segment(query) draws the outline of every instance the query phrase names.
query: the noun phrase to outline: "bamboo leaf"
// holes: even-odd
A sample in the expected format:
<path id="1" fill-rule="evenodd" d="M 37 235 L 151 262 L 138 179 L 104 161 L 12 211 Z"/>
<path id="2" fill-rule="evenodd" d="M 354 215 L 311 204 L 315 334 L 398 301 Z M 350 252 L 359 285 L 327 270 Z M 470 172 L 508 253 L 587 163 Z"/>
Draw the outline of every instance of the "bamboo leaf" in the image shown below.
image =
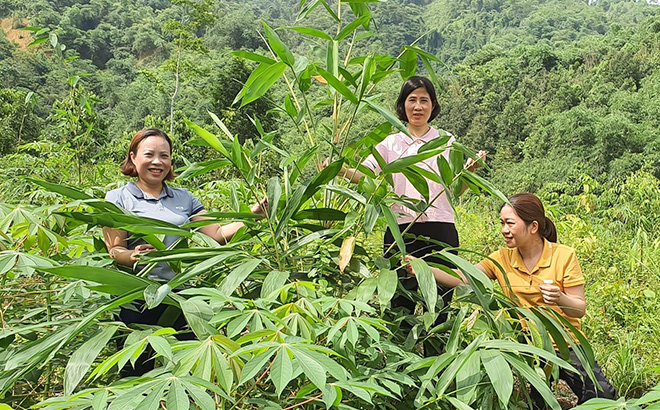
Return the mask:
<path id="1" fill-rule="evenodd" d="M 284 286 L 286 282 L 289 278 L 289 272 L 285 272 L 279 271 L 274 270 L 269 273 L 264 280 L 261 290 L 261 297 L 266 298 L 273 293 L 277 292 Z"/>
<path id="2" fill-rule="evenodd" d="M 409 261 L 412 266 L 419 284 L 419 288 L 426 303 L 427 308 L 431 314 L 435 314 L 438 294 L 435 278 L 431 270 L 424 260 L 416 258 Z"/>
<path id="3" fill-rule="evenodd" d="M 34 178 L 27 177 L 26 179 L 44 188 L 49 191 L 54 192 L 66 197 L 73 199 L 80 200 L 93 199 L 93 197 L 75 188 L 64 185 L 52 183 L 38 179 Z"/>
<path id="4" fill-rule="evenodd" d="M 232 271 L 222 282 L 219 287 L 220 292 L 228 296 L 232 295 L 238 287 L 254 270 L 262 261 L 261 259 L 253 259 L 255 258 L 247 260 L 236 267 Z"/>
<path id="5" fill-rule="evenodd" d="M 507 361 L 514 367 L 519 374 L 523 377 L 539 392 L 547 404 L 551 406 L 553 410 L 561 410 L 561 407 L 554 396 L 554 395 L 544 380 L 540 378 L 538 374 L 531 368 L 529 364 L 512 353 L 504 352 L 503 355 Z"/>
<path id="6" fill-rule="evenodd" d="M 250 60 L 261 63 L 272 64 L 276 63 L 276 61 L 269 57 L 258 54 L 253 52 L 245 51 L 233 51 L 229 53 L 238 57 Z"/>
<path id="7" fill-rule="evenodd" d="M 417 70 L 417 56 L 415 52 L 411 49 L 407 48 L 403 53 L 399 59 L 400 75 L 404 81 L 413 76 L 414 76 Z"/>
<path id="8" fill-rule="evenodd" d="M 345 26 L 336 36 L 335 39 L 338 43 L 343 40 L 350 35 L 357 29 L 361 26 L 365 26 L 365 29 L 368 24 L 371 17 L 370 14 L 364 14 Z"/>
<path id="9" fill-rule="evenodd" d="M 406 168 L 402 170 L 403 174 L 413 186 L 422 196 L 428 203 L 430 199 L 428 181 L 425 177 L 419 174 L 410 168 Z"/>
<path id="10" fill-rule="evenodd" d="M 501 353 L 495 350 L 482 350 L 480 353 L 482 362 L 487 374 L 496 393 L 503 407 L 507 407 L 513 390 L 514 382 L 513 374 L 509 366 Z"/>
<path id="11" fill-rule="evenodd" d="M 283 62 L 291 68 L 295 63 L 295 59 L 293 55 L 289 49 L 281 40 L 275 31 L 272 29 L 264 22 L 263 25 L 266 37 L 272 50 L 281 60 Z"/>
<path id="12" fill-rule="evenodd" d="M 355 246 L 355 236 L 349 236 L 344 239 L 341 246 L 339 256 L 339 270 L 343 273 L 345 268 L 347 267 L 352 257 Z"/>
<path id="13" fill-rule="evenodd" d="M 385 309 L 396 291 L 398 280 L 397 276 L 396 271 L 389 269 L 381 269 L 378 278 L 378 283 L 377 287 L 378 291 L 378 299 L 381 306 L 381 313 Z"/>
<path id="14" fill-rule="evenodd" d="M 244 86 L 236 97 L 233 104 L 241 100 L 240 108 L 254 101 L 264 95 L 283 74 L 287 67 L 286 63 L 280 62 L 273 64 L 261 63 L 250 75 Z"/>
<path id="15" fill-rule="evenodd" d="M 188 120 L 184 119 L 185 123 L 192 129 L 195 134 L 202 138 L 212 147 L 216 150 L 227 159 L 232 159 L 228 151 L 216 136 L 203 128 Z"/>
<path id="16" fill-rule="evenodd" d="M 340 221 L 346 219 L 346 213 L 335 209 L 329 208 L 312 208 L 308 209 L 305 209 L 298 212 L 293 216 L 293 219 L 298 220 L 311 219 L 315 220 L 332 221 Z"/>
<path id="17" fill-rule="evenodd" d="M 117 326 L 109 326 L 102 329 L 95 335 L 80 346 L 71 356 L 66 366 L 64 374 L 64 379 L 65 395 L 71 395 L 100 353 L 106 346 L 119 327 Z"/>
<path id="18" fill-rule="evenodd" d="M 411 165 L 413 165 L 440 154 L 444 151 L 443 147 L 429 150 L 413 155 L 401 158 L 391 162 L 382 168 L 381 174 L 389 174 L 401 172 L 406 168 Z"/>
<path id="19" fill-rule="evenodd" d="M 411 136 L 406 126 L 394 115 L 389 111 L 367 98 L 367 99 L 363 100 L 371 109 L 377 112 L 383 116 L 388 122 L 398 130 L 409 136 Z"/>
<path id="20" fill-rule="evenodd" d="M 267 198 L 269 211 L 268 215 L 269 219 L 274 220 L 276 215 L 282 192 L 282 189 L 277 176 L 274 176 L 268 181 L 267 186 Z"/>
<path id="21" fill-rule="evenodd" d="M 387 205 L 381 204 L 381 211 L 385 218 L 387 224 L 394 238 L 402 258 L 406 253 L 405 242 L 403 238 L 395 216 L 391 209 Z"/>
<path id="22" fill-rule="evenodd" d="M 505 203 L 509 202 L 507 197 L 498 189 L 491 183 L 485 179 L 480 176 L 465 169 L 463 171 L 463 176 L 470 181 L 491 195 L 496 197 Z"/>
<path id="23" fill-rule="evenodd" d="M 329 35 L 324 32 L 321 31 L 316 29 L 305 27 L 289 27 L 289 29 L 300 33 L 316 37 L 325 40 L 330 40 L 330 42 L 333 38 Z"/>
<path id="24" fill-rule="evenodd" d="M 344 84 L 331 73 L 319 67 L 317 69 L 319 73 L 328 83 L 333 89 L 341 94 L 345 98 L 355 104 L 358 104 L 358 100 L 355 94 Z"/>
<path id="25" fill-rule="evenodd" d="M 172 289 L 168 284 L 161 285 L 154 283 L 146 287 L 144 291 L 145 302 L 146 302 L 148 308 L 152 309 L 159 305 L 169 294 Z"/>

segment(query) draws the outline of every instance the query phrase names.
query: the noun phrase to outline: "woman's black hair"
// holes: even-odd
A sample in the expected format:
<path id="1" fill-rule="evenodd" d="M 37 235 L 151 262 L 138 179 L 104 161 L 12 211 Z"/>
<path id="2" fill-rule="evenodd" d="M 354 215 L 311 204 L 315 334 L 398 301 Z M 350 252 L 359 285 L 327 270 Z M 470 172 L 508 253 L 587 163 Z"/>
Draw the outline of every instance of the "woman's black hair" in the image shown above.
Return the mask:
<path id="1" fill-rule="evenodd" d="M 410 93 L 419 88 L 424 88 L 430 96 L 433 107 L 431 114 L 428 121 L 432 121 L 439 113 L 440 109 L 437 100 L 435 89 L 432 83 L 428 78 L 420 76 L 412 76 L 405 81 L 402 86 L 396 104 L 396 114 L 399 119 L 404 122 L 408 122 L 405 110 L 405 103 L 406 99 Z"/>
<path id="2" fill-rule="evenodd" d="M 545 216 L 545 211 L 543 205 L 540 200 L 536 195 L 529 193 L 519 193 L 509 198 L 509 201 L 516 214 L 528 225 L 535 221 L 537 221 L 539 228 L 538 232 L 541 237 L 546 239 L 551 242 L 557 242 L 557 231 L 553 222 Z"/>

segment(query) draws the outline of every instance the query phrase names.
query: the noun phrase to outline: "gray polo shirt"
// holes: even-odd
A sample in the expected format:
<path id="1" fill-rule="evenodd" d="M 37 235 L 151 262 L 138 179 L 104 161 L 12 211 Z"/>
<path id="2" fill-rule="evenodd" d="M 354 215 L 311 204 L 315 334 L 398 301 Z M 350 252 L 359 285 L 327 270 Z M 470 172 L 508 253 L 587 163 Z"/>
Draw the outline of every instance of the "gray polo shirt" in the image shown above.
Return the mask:
<path id="1" fill-rule="evenodd" d="M 182 188 L 173 188 L 164 183 L 160 196 L 156 198 L 144 192 L 132 181 L 124 186 L 110 191 L 106 193 L 105 200 L 137 215 L 160 220 L 180 226 L 189 221 L 191 217 L 204 210 L 203 204 L 186 189 Z M 174 277 L 174 273 L 166 263 L 159 263 L 149 274 L 149 279 L 159 279 L 169 280 Z M 128 232 L 127 249 L 133 250 L 137 245 L 146 243 L 142 238 L 130 238 L 132 233 Z M 166 235 L 162 241 L 168 247 L 181 237 L 176 235 Z"/>

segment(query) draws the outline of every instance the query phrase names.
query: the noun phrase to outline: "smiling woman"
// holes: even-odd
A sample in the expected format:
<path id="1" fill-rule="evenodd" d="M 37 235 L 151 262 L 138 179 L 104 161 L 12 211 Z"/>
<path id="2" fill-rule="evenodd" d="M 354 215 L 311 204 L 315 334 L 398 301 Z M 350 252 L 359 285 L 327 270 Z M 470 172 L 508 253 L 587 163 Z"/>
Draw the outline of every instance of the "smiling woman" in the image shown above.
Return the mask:
<path id="1" fill-rule="evenodd" d="M 187 189 L 170 187 L 165 181 L 173 180 L 175 176 L 171 165 L 172 143 L 169 137 L 161 130 L 150 128 L 137 132 L 130 143 L 129 150 L 121 168 L 122 174 L 138 178 L 120 188 L 107 192 L 105 200 L 137 215 L 160 220 L 180 226 L 188 222 L 204 219 L 205 208 Z M 141 255 L 156 250 L 153 246 L 123 230 L 104 228 L 103 233 L 109 254 L 119 265 L 135 269 Z M 144 309 L 143 303 L 121 308 L 120 319 L 126 324 L 143 324 L 154 325 L 159 324 L 166 308 L 163 304 L 153 309 Z M 233 222 L 226 225 L 212 224 L 198 228 L 201 232 L 223 244 L 230 240 L 244 224 L 240 222 Z M 122 372 L 123 376 L 141 375 L 153 368 L 153 361 L 149 359 L 150 353 L 146 352 L 137 362 L 134 369 L 123 368 Z M 168 281 L 176 275 L 166 263 L 159 263 L 149 272 L 149 279 L 160 281 Z M 166 235 L 163 241 L 165 246 L 172 246 L 181 238 L 176 235 Z M 266 205 L 264 200 L 252 206 L 252 212 L 263 215 Z M 176 322 L 164 324 L 182 330 L 185 326 L 185 321 L 179 314 Z"/>

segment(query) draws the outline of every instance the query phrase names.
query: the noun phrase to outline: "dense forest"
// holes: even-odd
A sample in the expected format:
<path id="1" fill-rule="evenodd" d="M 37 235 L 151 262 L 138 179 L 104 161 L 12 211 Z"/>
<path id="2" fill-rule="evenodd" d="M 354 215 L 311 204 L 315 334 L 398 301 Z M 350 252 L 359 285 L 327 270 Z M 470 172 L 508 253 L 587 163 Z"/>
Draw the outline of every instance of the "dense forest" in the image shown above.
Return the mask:
<path id="1" fill-rule="evenodd" d="M 0 0 L 0 284 L 0 407 L 54 409 L 212 409 L 527 408 L 525 383 L 544 387 L 558 369 L 539 364 L 556 345 L 566 346 L 561 327 L 538 311 L 526 318 L 539 326 L 527 334 L 516 327 L 517 309 L 490 285 L 476 281 L 472 290 L 462 289 L 445 309 L 451 318 L 446 328 L 432 329 L 433 319 L 420 314 L 411 336 L 401 338 L 401 318 L 389 310 L 392 271 L 383 267 L 381 237 L 391 220 L 385 205 L 394 201 L 382 177 L 352 187 L 336 176 L 339 164 L 321 171 L 320 162 L 329 156 L 354 164 L 398 124 L 391 113 L 402 80 L 416 73 L 432 78 L 439 92 L 440 114 L 433 125 L 453 134 L 465 148 L 456 161 L 478 150 L 487 150 L 486 166 L 475 175 L 453 165 L 446 186 L 453 190 L 464 261 L 475 262 L 501 245 L 497 212 L 504 197 L 523 190 L 539 194 L 559 228 L 559 241 L 576 248 L 587 281 L 586 360 L 596 358 L 621 394 L 621 401 L 588 408 L 657 408 L 659 401 L 660 302 L 660 93 L 660 5 L 628 0 L 405 0 L 340 2 L 321 0 L 82 0 L 34 1 Z M 120 215 L 97 200 L 128 180 L 117 171 L 135 131 L 147 127 L 161 128 L 173 136 L 176 184 L 193 191 L 217 220 L 242 219 L 248 224 L 226 248 L 196 233 L 185 233 L 195 245 L 187 250 L 162 250 L 152 259 L 176 265 L 180 274 L 168 287 L 115 269 L 102 242 L 101 226 L 125 227 L 149 237 L 172 229 Z M 167 329 L 128 330 L 112 316 L 120 304 L 137 298 L 181 306 L 198 343 L 176 340 Z M 121 378 L 117 369 L 134 360 L 148 344 L 162 359 L 160 371 L 138 380 Z M 246 204 L 266 196 L 271 207 L 265 222 L 245 217 Z M 552 384 L 545 401 L 554 409 L 574 404 L 563 385 Z M 115 343 L 128 333 L 133 351 Z M 439 349 L 436 356 L 423 355 L 430 342 Z M 420 299 L 435 305 L 437 295 L 421 294 Z M 472 189 L 459 198 L 463 182 Z"/>

